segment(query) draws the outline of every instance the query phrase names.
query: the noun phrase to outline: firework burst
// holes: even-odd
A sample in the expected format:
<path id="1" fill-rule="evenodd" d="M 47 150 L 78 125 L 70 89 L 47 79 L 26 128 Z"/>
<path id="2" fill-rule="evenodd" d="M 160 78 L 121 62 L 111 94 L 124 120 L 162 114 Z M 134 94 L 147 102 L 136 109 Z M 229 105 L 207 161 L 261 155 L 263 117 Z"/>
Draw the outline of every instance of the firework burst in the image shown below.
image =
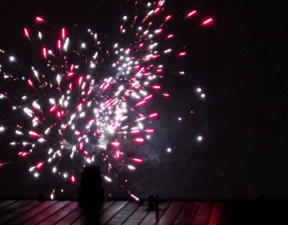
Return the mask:
<path id="1" fill-rule="evenodd" d="M 173 16 L 165 13 L 163 0 L 152 3 L 146 3 L 144 16 L 123 16 L 120 21 L 119 30 L 121 38 L 116 42 L 108 46 L 102 43 L 101 37 L 91 29 L 87 29 L 87 33 L 82 36 L 87 38 L 87 42 L 80 42 L 73 37 L 65 27 L 61 28 L 53 41 L 45 39 L 45 30 L 50 22 L 39 16 L 35 17 L 33 26 L 27 26 L 23 28 L 23 36 L 31 45 L 35 45 L 42 63 L 26 66 L 30 72 L 23 75 L 21 71 L 21 59 L 2 50 L 0 52 L 1 56 L 10 65 L 6 68 L 4 63 L 0 66 L 1 79 L 0 100 L 9 102 L 12 111 L 18 111 L 24 121 L 11 126 L 0 125 L 0 134 L 9 130 L 14 133 L 10 146 L 17 149 L 17 153 L 20 158 L 32 158 L 34 162 L 28 169 L 35 178 L 41 177 L 41 171 L 46 170 L 72 183 L 77 183 L 82 168 L 90 164 L 95 164 L 101 167 L 104 180 L 108 182 L 116 181 L 124 189 L 128 178 L 119 176 L 117 171 L 122 170 L 133 171 L 148 158 L 142 152 L 127 150 L 127 148 L 144 144 L 157 130 L 152 123 L 160 116 L 158 112 L 150 111 L 146 107 L 157 95 L 167 99 L 171 96 L 161 85 L 161 79 L 169 73 L 161 62 L 163 57 L 168 57 L 180 59 L 190 54 L 184 49 L 175 49 L 166 46 L 173 42 L 175 35 L 166 29 L 166 24 L 173 22 Z M 191 10 L 184 17 L 191 19 L 199 15 L 198 10 Z M 214 22 L 212 18 L 203 18 L 200 25 L 207 26 Z M 7 83 L 22 87 L 16 93 L 7 87 Z M 206 94 L 198 88 L 197 92 L 204 98 Z M 139 200 L 131 191 L 127 191 L 133 199 Z M 54 198 L 55 188 L 49 197 Z M 9 162 L 1 162 L 0 168 Z M 181 70 L 178 74 L 182 75 L 186 72 Z M 171 148 L 167 148 L 167 152 L 171 152 Z"/>

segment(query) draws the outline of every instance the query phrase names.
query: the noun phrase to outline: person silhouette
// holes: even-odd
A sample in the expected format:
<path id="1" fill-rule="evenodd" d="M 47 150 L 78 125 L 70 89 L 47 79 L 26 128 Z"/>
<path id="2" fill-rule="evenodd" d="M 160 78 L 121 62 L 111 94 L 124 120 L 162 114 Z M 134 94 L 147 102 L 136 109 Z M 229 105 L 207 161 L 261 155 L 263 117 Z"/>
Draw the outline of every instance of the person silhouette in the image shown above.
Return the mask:
<path id="1" fill-rule="evenodd" d="M 148 211 L 153 211 L 155 210 L 156 219 L 158 220 L 159 214 L 159 197 L 158 195 L 154 196 L 153 195 L 149 195 L 148 198 Z"/>
<path id="2" fill-rule="evenodd" d="M 100 224 L 100 213 L 103 207 L 104 201 L 104 191 L 100 168 L 96 166 L 86 166 L 83 171 L 80 182 L 79 190 L 78 191 L 78 203 L 83 212 L 85 219 L 85 224 L 89 225 L 91 224 L 95 225 L 96 224 Z"/>

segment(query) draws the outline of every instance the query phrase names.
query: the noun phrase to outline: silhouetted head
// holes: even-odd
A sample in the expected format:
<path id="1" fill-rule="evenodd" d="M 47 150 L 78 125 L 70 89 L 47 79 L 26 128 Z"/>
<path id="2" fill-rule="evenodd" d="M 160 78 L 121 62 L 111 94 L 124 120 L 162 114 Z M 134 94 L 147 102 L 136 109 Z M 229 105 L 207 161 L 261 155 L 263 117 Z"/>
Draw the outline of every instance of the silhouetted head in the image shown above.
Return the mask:
<path id="1" fill-rule="evenodd" d="M 91 185 L 102 186 L 102 180 L 100 168 L 96 166 L 86 166 L 83 171 L 80 183 L 80 187 L 81 186 Z"/>

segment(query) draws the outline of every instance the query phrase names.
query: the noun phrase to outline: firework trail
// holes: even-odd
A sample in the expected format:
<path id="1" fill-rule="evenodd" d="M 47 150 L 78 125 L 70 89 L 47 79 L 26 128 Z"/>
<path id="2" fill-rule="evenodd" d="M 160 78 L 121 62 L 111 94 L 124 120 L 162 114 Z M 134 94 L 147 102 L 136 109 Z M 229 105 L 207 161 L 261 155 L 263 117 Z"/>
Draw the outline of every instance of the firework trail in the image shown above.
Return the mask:
<path id="1" fill-rule="evenodd" d="M 47 41 L 42 26 L 49 24 L 43 17 L 37 16 L 32 27 L 23 27 L 23 37 L 32 45 L 39 46 L 38 53 L 43 63 L 29 66 L 30 73 L 12 72 L 5 68 L 5 63 L 0 65 L 1 84 L 0 89 L 0 100 L 8 102 L 11 106 L 11 110 L 18 112 L 23 117 L 23 121 L 11 126 L 0 125 L 0 134 L 8 130 L 14 134 L 10 146 L 16 149 L 20 158 L 32 158 L 34 162 L 28 169 L 35 178 L 41 177 L 41 170 L 47 170 L 65 180 L 76 183 L 84 166 L 91 164 L 99 165 L 102 170 L 104 180 L 108 182 L 116 181 L 123 189 L 128 181 L 126 177 L 119 176 L 117 171 L 124 169 L 128 171 L 136 170 L 137 164 L 141 164 L 149 158 L 138 151 L 128 151 L 129 146 L 143 145 L 157 129 L 152 124 L 159 116 L 158 112 L 150 111 L 144 108 L 158 95 L 168 99 L 170 95 L 160 84 L 163 77 L 168 73 L 161 61 L 162 57 L 181 58 L 186 57 L 189 53 L 182 49 L 174 49 L 166 46 L 173 42 L 175 35 L 164 28 L 166 24 L 173 22 L 173 16 L 165 13 L 163 0 L 152 3 L 146 3 L 144 16 L 123 16 L 120 21 L 119 29 L 121 37 L 118 42 L 107 46 L 103 44 L 99 35 L 90 29 L 87 29 L 88 42 L 79 42 L 69 35 L 69 30 L 63 27 L 55 37 L 53 41 Z M 0 50 L 1 60 L 16 68 L 22 63 L 20 58 Z M 185 19 L 191 19 L 199 15 L 197 10 L 191 10 L 186 14 Z M 212 18 L 203 18 L 201 25 L 207 26 L 214 22 Z M 15 93 L 7 88 L 11 84 L 22 88 Z M 137 196 L 127 189 L 128 194 L 134 199 L 138 200 Z M 196 91 L 204 98 L 204 94 L 201 88 Z M 9 162 L 1 162 L 0 167 L 5 166 Z M 54 198 L 55 188 L 49 197 Z M 198 136 L 200 142 L 203 136 Z M 178 74 L 185 74 L 183 70 Z M 172 150 L 168 147 L 167 152 Z"/>

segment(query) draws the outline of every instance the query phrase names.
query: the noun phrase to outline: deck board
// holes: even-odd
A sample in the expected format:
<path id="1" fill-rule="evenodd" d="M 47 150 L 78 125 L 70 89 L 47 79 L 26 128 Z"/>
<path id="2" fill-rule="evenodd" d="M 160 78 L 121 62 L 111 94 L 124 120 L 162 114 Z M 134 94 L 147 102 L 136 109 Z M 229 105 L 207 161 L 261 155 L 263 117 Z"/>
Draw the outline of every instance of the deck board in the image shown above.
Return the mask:
<path id="1" fill-rule="evenodd" d="M 23 225 L 34 225 L 39 223 L 48 217 L 52 215 L 60 209 L 62 208 L 70 202 L 67 201 L 60 201 L 51 207 L 46 208 L 43 212 L 35 216 L 34 216 L 27 221 L 24 222 Z"/>
<path id="2" fill-rule="evenodd" d="M 156 215 L 156 211 L 148 211 L 148 202 L 146 201 L 140 203 L 133 201 L 108 201 L 104 203 L 103 209 L 99 212 L 100 224 L 107 225 L 116 225 L 120 224 L 127 225 L 172 225 L 228 225 L 228 217 L 225 213 L 224 203 L 218 202 L 174 201 L 160 201 L 158 218 Z M 85 219 L 81 210 L 78 206 L 78 202 L 72 201 L 46 201 L 42 202 L 29 200 L 25 201 L 6 200 L 2 201 L 0 199 L 0 224 L 11 225 L 50 225 L 54 224 L 61 225 L 85 225 Z"/>
<path id="3" fill-rule="evenodd" d="M 215 203 L 213 208 L 211 214 L 208 225 L 217 225 L 226 224 L 227 222 L 227 220 L 225 210 L 225 205 L 222 203 Z"/>
<path id="4" fill-rule="evenodd" d="M 193 220 L 192 224 L 195 225 L 204 225 L 208 224 L 210 218 L 214 203 L 210 202 L 201 202 L 197 212 Z"/>
<path id="5" fill-rule="evenodd" d="M 5 215 L 10 212 L 30 202 L 28 201 L 15 201 L 14 203 L 10 204 L 7 206 L 1 209 L 0 210 L 0 216 L 1 218 L 4 214 Z"/>
<path id="6" fill-rule="evenodd" d="M 0 202 L 0 210 L 5 207 L 15 202 L 15 200 L 8 200 Z"/>
<path id="7" fill-rule="evenodd" d="M 38 225 L 50 225 L 55 223 L 60 220 L 64 217 L 70 213 L 78 207 L 78 203 L 76 202 L 71 202 L 65 206 L 64 207 L 63 209 L 59 210 L 51 216 L 47 218 Z"/>
<path id="8" fill-rule="evenodd" d="M 102 210 L 100 210 L 102 211 L 98 213 L 101 214 L 98 216 L 102 216 L 109 207 L 113 205 L 114 201 L 107 201 L 109 202 L 105 202 Z M 81 225 L 85 223 L 85 219 L 84 216 L 82 216 L 79 218 L 74 222 L 73 221 L 73 225 Z"/>
<path id="9" fill-rule="evenodd" d="M 143 225 L 147 225 L 156 224 L 168 208 L 170 206 L 170 202 L 162 202 L 164 203 L 160 203 L 159 208 L 159 215 L 157 219 L 155 211 L 149 212 L 140 224 Z"/>
<path id="10" fill-rule="evenodd" d="M 33 208 L 29 210 L 24 214 L 17 218 L 15 218 L 7 223 L 9 224 L 7 225 L 13 225 L 21 223 L 36 215 L 48 207 L 50 207 L 55 204 L 56 204 L 56 201 L 48 201 L 44 202 L 40 202 L 42 203 L 36 207 Z"/>
<path id="11" fill-rule="evenodd" d="M 197 211 L 200 204 L 199 202 L 186 202 L 184 207 L 183 209 L 176 220 L 174 225 L 191 225 L 192 223 L 192 221 Z"/>
<path id="12" fill-rule="evenodd" d="M 177 217 L 183 208 L 185 203 L 183 202 L 172 202 L 172 203 L 162 216 L 157 224 L 162 225 L 173 225 Z"/>
<path id="13" fill-rule="evenodd" d="M 106 210 L 102 218 L 103 225 L 104 224 L 105 224 L 111 220 L 113 216 L 117 213 L 127 204 L 128 204 L 128 201 L 118 201 L 116 202 L 110 207 Z"/>
<path id="14" fill-rule="evenodd" d="M 0 218 L 0 224 L 4 224 L 16 217 L 18 217 L 25 212 L 32 208 L 37 206 L 40 203 L 37 201 L 33 201 L 29 202 L 30 203 L 23 205 L 25 206 L 20 207 L 9 213 L 8 213 Z"/>
<path id="15" fill-rule="evenodd" d="M 64 225 L 71 224 L 80 217 L 82 213 L 79 209 L 80 208 L 77 208 L 74 210 L 69 214 L 63 217 L 62 219 L 55 223 L 55 225 Z"/>
<path id="16" fill-rule="evenodd" d="M 128 219 L 131 214 L 140 206 L 140 204 L 136 202 L 129 202 L 124 208 L 115 215 L 114 216 L 108 223 L 108 225 L 114 225 L 121 224 Z"/>
<path id="17" fill-rule="evenodd" d="M 130 225 L 139 224 L 146 216 L 149 212 L 148 211 L 148 206 L 147 202 L 142 203 L 135 211 L 134 211 L 132 215 L 131 214 L 123 224 L 124 225 Z"/>

